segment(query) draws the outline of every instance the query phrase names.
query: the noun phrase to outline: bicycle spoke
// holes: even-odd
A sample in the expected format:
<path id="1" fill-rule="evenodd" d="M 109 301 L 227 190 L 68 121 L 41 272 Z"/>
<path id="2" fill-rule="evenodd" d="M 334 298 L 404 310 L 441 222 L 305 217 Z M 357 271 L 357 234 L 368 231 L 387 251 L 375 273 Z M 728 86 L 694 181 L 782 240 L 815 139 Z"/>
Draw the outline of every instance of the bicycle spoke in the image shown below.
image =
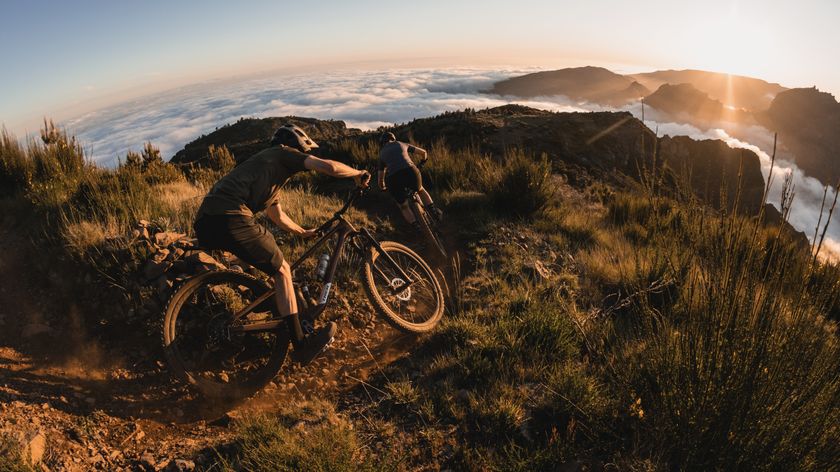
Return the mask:
<path id="1" fill-rule="evenodd" d="M 188 373 L 205 381 L 224 384 L 245 384 L 266 368 L 273 351 L 278 348 L 278 332 L 231 332 L 230 325 L 233 315 L 256 299 L 258 294 L 250 288 L 234 282 L 209 284 L 199 287 L 181 308 L 176 323 L 176 335 L 173 343 Z M 250 322 L 267 321 L 271 315 L 264 312 L 246 314 L 246 320 Z"/>
<path id="2" fill-rule="evenodd" d="M 397 316 L 412 323 L 423 322 L 425 317 L 434 312 L 436 301 L 434 290 L 431 286 L 422 268 L 411 258 L 404 254 L 397 252 L 388 253 L 394 261 L 413 282 L 406 290 L 394 294 L 393 289 L 404 283 L 397 270 L 387 263 L 383 257 L 379 257 L 374 267 L 377 290 L 385 302 Z"/>

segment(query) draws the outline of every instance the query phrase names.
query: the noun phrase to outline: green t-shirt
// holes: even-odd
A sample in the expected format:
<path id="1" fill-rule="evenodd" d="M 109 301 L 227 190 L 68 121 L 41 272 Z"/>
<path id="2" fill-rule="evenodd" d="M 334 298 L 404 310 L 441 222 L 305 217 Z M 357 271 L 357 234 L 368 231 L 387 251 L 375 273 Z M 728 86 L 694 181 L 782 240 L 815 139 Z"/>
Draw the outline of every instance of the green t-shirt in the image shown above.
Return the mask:
<path id="1" fill-rule="evenodd" d="M 283 146 L 274 146 L 259 152 L 236 167 L 217 182 L 205 197 L 198 211 L 197 218 L 206 215 L 242 215 L 252 217 L 256 213 L 264 210 L 278 201 L 280 189 L 292 175 L 305 170 L 304 162 L 308 155 L 289 147 Z"/>

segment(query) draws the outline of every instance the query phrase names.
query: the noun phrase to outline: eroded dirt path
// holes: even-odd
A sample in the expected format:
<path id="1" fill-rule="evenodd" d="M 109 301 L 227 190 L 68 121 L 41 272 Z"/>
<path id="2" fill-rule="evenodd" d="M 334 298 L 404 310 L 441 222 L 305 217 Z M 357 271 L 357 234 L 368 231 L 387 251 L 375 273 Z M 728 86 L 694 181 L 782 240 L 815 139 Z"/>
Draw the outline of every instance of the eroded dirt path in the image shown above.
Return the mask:
<path id="1" fill-rule="evenodd" d="M 46 440 L 42 462 L 51 470 L 136 470 L 161 469 L 178 459 L 200 462 L 215 456 L 213 449 L 231 441 L 230 419 L 250 412 L 270 410 L 279 403 L 304 398 L 337 399 L 389 364 L 407 354 L 416 339 L 399 333 L 375 319 L 358 289 L 339 293 L 329 316 L 338 320 L 340 328 L 335 343 L 324 356 L 305 369 L 287 364 L 273 382 L 258 395 L 235 404 L 210 404 L 171 381 L 156 345 L 138 349 L 105 348 L 84 333 L 78 320 L 82 310 L 53 301 L 50 291 L 50 274 L 33 274 L 26 256 L 31 249 L 29 242 L 6 229 L 0 229 L 0 314 L 0 431 L 25 442 L 41 436 Z"/>

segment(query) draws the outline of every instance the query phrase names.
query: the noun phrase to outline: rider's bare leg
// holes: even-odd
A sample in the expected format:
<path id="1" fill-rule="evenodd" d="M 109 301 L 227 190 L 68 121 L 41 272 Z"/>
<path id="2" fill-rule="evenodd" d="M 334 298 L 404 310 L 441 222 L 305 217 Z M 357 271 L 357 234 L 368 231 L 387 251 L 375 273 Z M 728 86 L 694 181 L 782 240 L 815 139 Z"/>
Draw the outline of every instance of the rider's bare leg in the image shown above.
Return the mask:
<path id="1" fill-rule="evenodd" d="M 401 213 L 406 221 L 412 225 L 415 221 L 415 217 L 413 213 L 410 209 L 407 201 L 399 205 Z"/>
<path id="2" fill-rule="evenodd" d="M 288 328 L 293 335 L 292 341 L 294 348 L 292 359 L 302 365 L 306 365 L 319 355 L 332 340 L 336 332 L 336 326 L 335 322 L 329 322 L 323 327 L 305 336 L 300 321 L 300 316 L 294 291 L 291 268 L 285 260 L 275 277 L 275 301 L 281 316 L 286 320 Z"/>
<path id="3" fill-rule="evenodd" d="M 434 204 L 431 197 L 424 187 L 421 187 L 417 192 L 424 206 L 429 206 Z"/>
<path id="4" fill-rule="evenodd" d="M 280 315 L 284 317 L 297 312 L 297 304 L 294 292 L 291 270 L 288 262 L 283 261 L 281 268 L 275 276 L 275 299 Z"/>
<path id="5" fill-rule="evenodd" d="M 275 302 L 281 317 L 290 321 L 297 341 L 303 339 L 303 334 L 300 325 L 299 319 L 295 320 L 285 318 L 291 315 L 298 316 L 298 309 L 294 290 L 291 270 L 289 264 L 284 260 L 281 267 L 274 277 L 275 283 Z"/>

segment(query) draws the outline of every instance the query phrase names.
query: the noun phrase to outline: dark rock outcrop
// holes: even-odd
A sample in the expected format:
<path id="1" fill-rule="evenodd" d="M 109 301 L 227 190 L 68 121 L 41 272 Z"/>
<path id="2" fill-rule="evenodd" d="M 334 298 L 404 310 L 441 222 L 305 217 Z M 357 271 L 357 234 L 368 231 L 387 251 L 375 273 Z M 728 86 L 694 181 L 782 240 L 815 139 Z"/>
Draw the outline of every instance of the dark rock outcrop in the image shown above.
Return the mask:
<path id="1" fill-rule="evenodd" d="M 690 84 L 698 90 L 706 94 L 712 99 L 737 109 L 743 109 L 751 111 L 763 111 L 767 109 L 773 97 L 787 89 L 781 85 L 754 78 L 714 72 L 695 70 L 664 70 L 647 73 L 634 74 L 629 76 L 638 81 L 650 90 L 655 90 L 664 84 Z"/>
<path id="2" fill-rule="evenodd" d="M 560 171 L 575 179 L 573 174 L 582 170 L 603 181 L 618 182 L 627 177 L 638 178 L 640 169 L 650 167 L 656 138 L 651 130 L 627 112 L 553 113 L 516 105 L 508 105 L 483 111 L 450 113 L 437 117 L 418 120 L 396 128 L 397 137 L 410 135 L 420 143 L 430 143 L 442 138 L 453 148 L 476 146 L 484 153 L 500 155 L 508 148 L 521 148 L 536 155 L 545 154 Z M 661 138 L 657 159 L 673 170 L 688 176 L 696 193 L 715 207 L 720 207 L 720 194 L 723 187 L 731 205 L 739 185 L 742 187 L 740 209 L 751 214 L 762 206 L 764 184 L 759 157 L 751 151 L 731 148 L 722 141 L 697 141 L 687 137 Z"/>
<path id="3" fill-rule="evenodd" d="M 601 176 L 616 170 L 627 171 L 636 170 L 635 161 L 641 154 L 642 140 L 647 139 L 648 152 L 652 152 L 653 134 L 628 112 L 554 113 L 517 105 L 508 105 L 472 113 L 468 112 L 449 113 L 436 117 L 417 120 L 397 127 L 395 131 L 398 137 L 411 136 L 420 143 L 431 143 L 443 139 L 447 145 L 458 150 L 476 145 L 483 154 L 502 155 L 506 149 L 519 148 L 535 155 L 546 154 L 552 162 L 571 164 L 582 167 Z"/>
<path id="4" fill-rule="evenodd" d="M 691 124 L 701 128 L 707 128 L 719 125 L 723 122 L 731 122 L 748 123 L 752 121 L 752 115 L 745 111 L 725 107 L 720 101 L 713 99 L 707 94 L 699 90 L 691 84 L 685 83 L 676 85 L 666 84 L 659 87 L 655 92 L 644 99 L 645 104 L 667 114 L 670 119 L 677 122 Z"/>
<path id="5" fill-rule="evenodd" d="M 748 214 L 756 214 L 764 204 L 763 199 L 765 184 L 761 171 L 759 157 L 751 150 L 730 148 L 725 142 L 718 140 L 707 140 L 697 141 L 685 136 L 670 137 L 666 136 L 659 141 L 658 153 L 664 165 L 675 175 L 682 176 L 685 181 L 689 181 L 696 195 L 716 208 L 721 208 L 725 202 L 727 208 L 733 208 L 737 198 L 739 211 Z"/>
<path id="6" fill-rule="evenodd" d="M 796 156 L 796 163 L 805 173 L 818 179 L 825 185 L 836 185 L 840 179 L 840 123 L 840 105 L 833 95 L 818 90 L 814 87 L 788 90 L 777 95 L 769 109 L 761 118 L 767 127 L 778 132 L 780 142 Z"/>
<path id="7" fill-rule="evenodd" d="M 446 113 L 436 117 L 420 119 L 395 127 L 394 132 L 400 140 L 412 139 L 422 145 L 430 145 L 441 140 L 452 149 L 476 148 L 484 154 L 502 156 L 507 149 L 518 148 L 537 156 L 545 153 L 556 171 L 565 174 L 572 183 L 585 184 L 594 179 L 616 184 L 639 178 L 640 169 L 649 168 L 653 160 L 656 135 L 628 112 L 555 113 L 517 105 L 507 105 L 479 111 L 470 110 Z M 728 195 L 734 196 L 739 184 L 743 186 L 741 209 L 755 211 L 762 205 L 763 181 L 758 157 L 750 151 L 730 148 L 722 141 L 696 141 L 689 138 L 666 138 L 662 138 L 657 160 L 672 169 L 691 175 L 691 182 L 697 194 L 716 206 L 720 205 L 720 189 L 725 188 Z M 226 145 L 240 154 L 256 152 L 264 147 L 275 126 L 287 122 L 287 118 L 268 118 L 261 120 L 247 120 L 219 130 L 188 145 L 179 155 L 201 156 L 209 145 Z M 335 142 L 344 139 L 357 140 L 363 145 L 377 134 L 347 130 L 342 122 L 295 118 L 322 146 L 322 156 L 343 159 L 342 155 L 333 152 Z"/>

